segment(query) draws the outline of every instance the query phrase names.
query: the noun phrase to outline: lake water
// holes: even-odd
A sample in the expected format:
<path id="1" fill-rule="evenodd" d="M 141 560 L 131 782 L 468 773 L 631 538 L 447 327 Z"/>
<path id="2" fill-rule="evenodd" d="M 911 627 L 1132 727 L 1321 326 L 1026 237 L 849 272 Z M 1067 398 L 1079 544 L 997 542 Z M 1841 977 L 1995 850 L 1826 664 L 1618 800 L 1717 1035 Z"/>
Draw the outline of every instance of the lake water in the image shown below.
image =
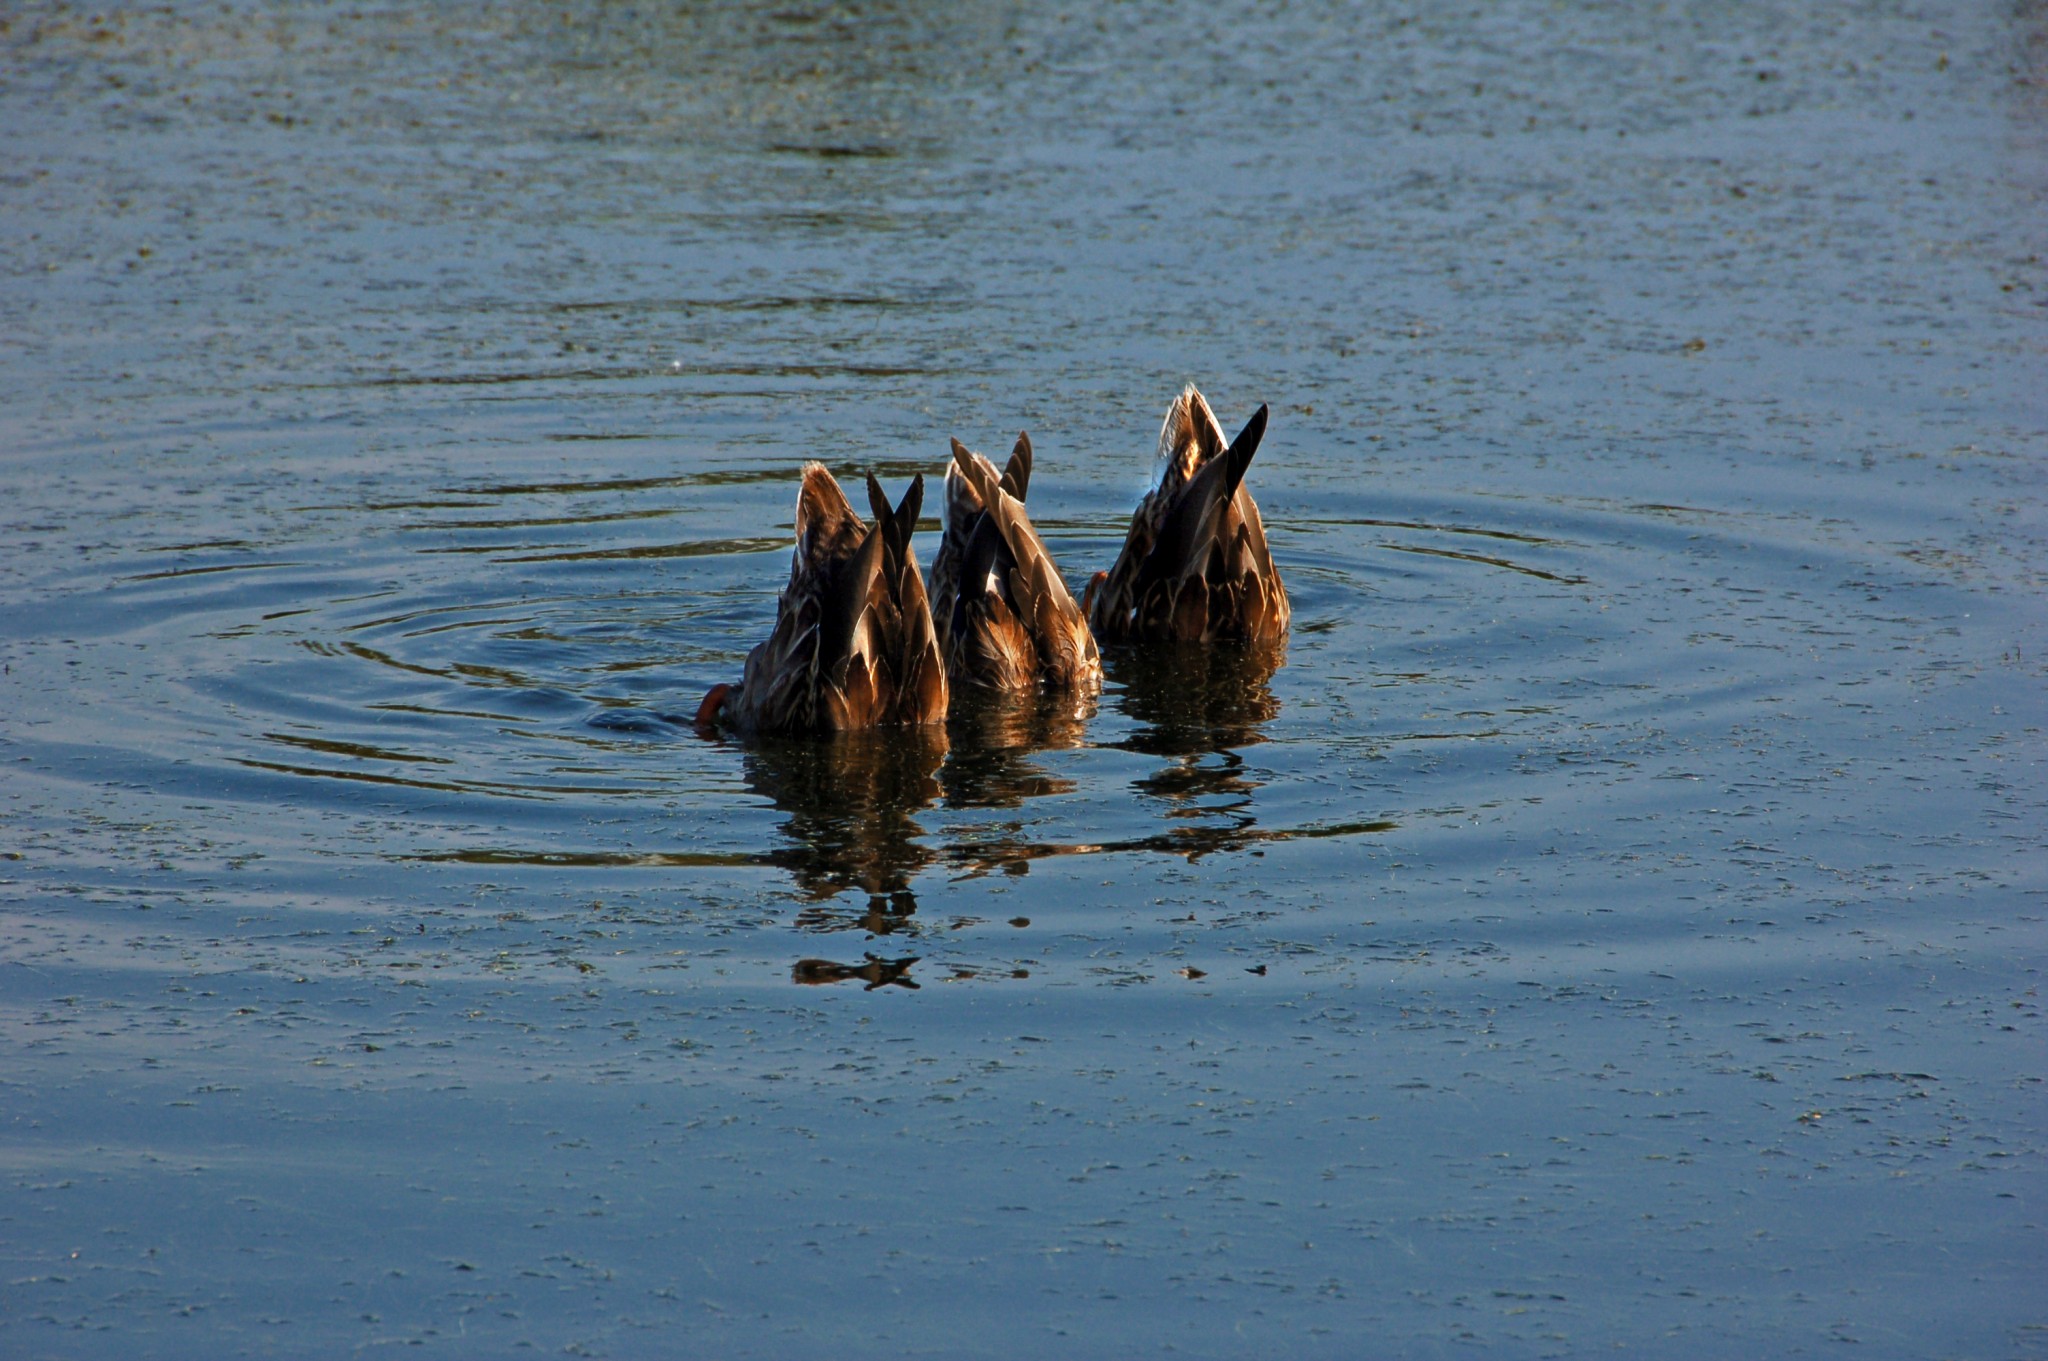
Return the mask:
<path id="1" fill-rule="evenodd" d="M 20 1357 L 559 1353 L 614 1356 L 1643 1355 L 2048 1356 L 2043 1006 L 2048 816 L 2048 28 L 2035 5 L 1322 6 L 1264 5 L 380 8 L 228 4 L 133 12 L 30 4 L 0 25 L 0 1183 L 0 1352 Z M 1169 398 L 1194 379 L 1232 431 L 1263 401 L 1273 421 L 1250 476 L 1296 606 L 1284 651 L 1168 658 L 1112 652 L 1098 704 L 964 706 L 946 732 L 833 744 L 705 741 L 684 721 L 771 625 L 802 461 L 936 480 L 952 435 L 996 456 L 1031 431 L 1034 517 L 1075 584 L 1115 556 Z"/>

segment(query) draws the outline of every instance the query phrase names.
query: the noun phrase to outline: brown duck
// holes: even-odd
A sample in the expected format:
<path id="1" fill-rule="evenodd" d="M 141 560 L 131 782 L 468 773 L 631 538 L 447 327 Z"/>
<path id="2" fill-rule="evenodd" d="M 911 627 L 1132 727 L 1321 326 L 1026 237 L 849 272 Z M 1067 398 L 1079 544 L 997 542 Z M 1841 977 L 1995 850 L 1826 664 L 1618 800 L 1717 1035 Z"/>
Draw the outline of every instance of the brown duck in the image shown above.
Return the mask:
<path id="1" fill-rule="evenodd" d="M 875 525 L 863 524 L 827 468 L 815 461 L 805 466 L 796 514 L 796 543 L 789 583 L 780 596 L 774 630 L 748 657 L 739 686 L 715 685 L 697 712 L 699 725 L 720 721 L 746 731 L 821 734 L 895 724 L 920 724 L 944 721 L 949 691 L 927 599 L 909 541 L 922 502 L 923 478 L 919 475 L 893 510 L 874 476 L 866 478 Z"/>
<path id="2" fill-rule="evenodd" d="M 1023 507 L 1033 462 L 1028 435 L 1021 435 L 1001 477 L 987 459 L 952 440 L 953 463 L 946 476 L 946 527 L 933 567 L 934 619 L 952 682 L 1006 690 L 1030 689 L 1042 684 L 1054 690 L 1099 689 L 1102 673 L 1098 650 L 1086 621 Z"/>
<path id="3" fill-rule="evenodd" d="M 1126 542 L 1113 568 L 1096 574 L 1086 591 L 1087 614 L 1097 636 L 1105 642 L 1256 642 L 1281 638 L 1289 626 L 1291 610 L 1281 578 L 1271 558 L 1258 509 L 1243 479 L 1268 422 L 1264 404 L 1228 445 L 1207 402 L 1191 383 L 1169 407 L 1159 438 L 1160 480 L 1135 511 Z"/>

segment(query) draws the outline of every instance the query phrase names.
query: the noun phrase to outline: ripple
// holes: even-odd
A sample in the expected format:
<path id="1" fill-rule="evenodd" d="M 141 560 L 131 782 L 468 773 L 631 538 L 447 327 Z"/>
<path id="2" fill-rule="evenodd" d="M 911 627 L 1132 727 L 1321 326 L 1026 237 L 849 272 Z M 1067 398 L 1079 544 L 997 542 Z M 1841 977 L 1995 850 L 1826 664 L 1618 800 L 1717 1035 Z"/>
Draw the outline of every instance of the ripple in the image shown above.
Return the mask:
<path id="1" fill-rule="evenodd" d="M 509 563 L 542 562 L 572 562 L 699 557 L 717 555 L 753 554 L 788 550 L 789 542 L 782 538 L 757 537 L 753 538 L 706 540 L 664 545 L 646 545 L 614 549 L 596 549 L 502 557 L 497 560 Z M 503 552 L 502 548 L 480 551 Z"/>
<path id="2" fill-rule="evenodd" d="M 1490 566 L 1564 584 L 1575 585 L 1587 584 L 1589 579 L 1583 576 L 1563 575 L 1516 563 L 1496 556 L 1409 544 L 1387 543 L 1382 546 L 1393 551 L 1429 555 Z"/>
<path id="3" fill-rule="evenodd" d="M 306 565 L 295 561 L 258 561 L 185 567 L 131 575 L 121 580 L 137 582 L 170 580 L 227 573 L 286 569 Z"/>
<path id="4" fill-rule="evenodd" d="M 835 1352 L 950 1352 L 1063 1330 L 1103 1350 L 1393 1352 L 1765 1349 L 2020 1354 L 2035 1340 L 2039 1038 L 2043 669 L 2038 92 L 2012 74 L 2039 5 L 1914 6 L 1089 6 L 298 6 L 40 7 L 0 30 L 11 221 L 0 239 L 8 535 L 0 546 L 0 1007 L 9 1035 L 9 1339 L 92 1326 L 166 1347 L 184 1323 L 316 1355 L 407 1343 L 586 1349 L 768 1353 L 788 1305 Z M 784 579 L 796 469 L 942 474 L 945 437 L 1029 428 L 1043 455 L 1032 513 L 1077 584 L 1116 554 L 1167 396 L 1193 376 L 1230 412 L 1270 402 L 1274 422 L 1251 476 L 1297 610 L 1282 656 L 1116 654 L 1094 702 L 963 703 L 943 730 L 845 743 L 708 743 L 677 721 L 767 633 Z"/>
<path id="5" fill-rule="evenodd" d="M 1802 707 L 1838 680 L 1803 658 L 1816 642 L 1842 636 L 1835 590 L 1885 594 L 1862 560 L 1796 521 L 1640 500 L 1298 490 L 1272 474 L 1261 492 L 1300 623 L 1287 646 L 1262 650 L 1106 651 L 1107 689 L 1087 704 L 964 696 L 943 732 L 831 744 L 701 743 L 681 721 L 711 681 L 730 678 L 773 617 L 792 465 L 693 466 L 649 476 L 422 478 L 416 495 L 386 479 L 377 499 L 304 508 L 282 534 L 191 537 L 164 567 L 117 577 L 104 611 L 111 646 L 146 639 L 187 664 L 195 705 L 156 730 L 153 754 L 119 763 L 147 782 L 154 762 L 264 777 L 215 787 L 255 802 L 287 796 L 315 815 L 406 809 L 413 843 L 375 852 L 406 863 L 490 866 L 556 876 L 685 872 L 709 886 L 736 872 L 783 888 L 799 931 L 936 932 L 932 899 L 1085 864 L 1202 866 L 1255 859 L 1276 891 L 1299 891 L 1396 838 L 1411 844 L 1506 814 L 1541 829 L 1637 772 L 1667 792 L 1636 803 L 1645 816 L 1673 816 L 1694 804 L 1712 734 L 1761 702 Z M 1127 518 L 1080 496 L 1041 521 L 1077 581 L 1116 552 Z M 640 522 L 712 518 L 727 532 L 624 545 L 603 537 Z M 218 561 L 255 543 L 291 544 L 290 557 Z M 77 732 L 112 751 L 131 745 L 111 721 Z M 691 809 L 688 837 L 668 835 L 657 809 Z M 875 465 L 896 481 L 937 467 L 904 458 Z M 348 547 L 317 527 L 335 510 L 351 514 Z M 569 543 L 507 542 L 546 533 Z M 526 835 L 496 834 L 502 816 Z"/>

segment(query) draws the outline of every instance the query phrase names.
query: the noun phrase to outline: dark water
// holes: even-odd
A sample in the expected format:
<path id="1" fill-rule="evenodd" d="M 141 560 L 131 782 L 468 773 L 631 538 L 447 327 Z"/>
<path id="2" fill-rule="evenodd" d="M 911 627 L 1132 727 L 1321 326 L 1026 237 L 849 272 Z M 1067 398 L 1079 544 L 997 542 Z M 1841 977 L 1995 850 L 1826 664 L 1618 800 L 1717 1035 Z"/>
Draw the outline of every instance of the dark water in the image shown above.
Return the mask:
<path id="1" fill-rule="evenodd" d="M 589 1355 L 1433 1355 L 2044 1354 L 2043 953 L 2048 544 L 2048 27 L 2038 6 L 1313 7 L 627 9 L 572 4 L 465 15 L 287 6 L 11 11 L 0 30 L 0 954 L 0 1350 L 11 1356 L 565 1352 Z M 1194 378 L 1232 428 L 1263 400 L 1275 416 L 1252 476 L 1297 612 L 1279 653 L 1110 657 L 1099 704 L 965 706 L 946 733 L 831 744 L 704 742 L 680 721 L 769 628 L 801 462 L 935 477 L 952 434 L 991 452 L 1032 431 L 1034 516 L 1076 582 L 1114 556 L 1167 400 Z"/>

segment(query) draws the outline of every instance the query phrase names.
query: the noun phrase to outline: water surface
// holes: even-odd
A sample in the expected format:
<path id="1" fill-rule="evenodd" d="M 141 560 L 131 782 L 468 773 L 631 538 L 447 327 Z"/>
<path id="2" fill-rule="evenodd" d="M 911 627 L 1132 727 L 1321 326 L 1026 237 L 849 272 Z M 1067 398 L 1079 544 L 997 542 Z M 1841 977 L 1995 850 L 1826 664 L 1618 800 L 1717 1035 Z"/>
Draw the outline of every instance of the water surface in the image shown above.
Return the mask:
<path id="1" fill-rule="evenodd" d="M 1999 1356 L 2048 1351 L 2041 1280 L 2044 608 L 2044 35 L 2030 9 L 1498 7 L 1455 17 L 1388 6 L 1029 8 L 896 4 L 841 11 L 508 6 L 480 18 L 290 6 L 27 11 L 1 29 L 0 400 L 0 1017 L 3 1021 L 0 1350 L 32 1356 L 450 1353 L 951 1355 L 1770 1352 Z M 1264 401 L 1274 419 L 1251 476 L 1296 607 L 1285 648 L 1187 657 L 1111 651 L 1099 702 L 965 704 L 944 732 L 835 743 L 704 741 L 685 720 L 772 623 L 801 462 L 936 479 L 951 435 L 992 453 L 1031 430 L 1034 518 L 1076 584 L 1115 555 L 1168 399 L 1196 379 L 1232 429 Z"/>

